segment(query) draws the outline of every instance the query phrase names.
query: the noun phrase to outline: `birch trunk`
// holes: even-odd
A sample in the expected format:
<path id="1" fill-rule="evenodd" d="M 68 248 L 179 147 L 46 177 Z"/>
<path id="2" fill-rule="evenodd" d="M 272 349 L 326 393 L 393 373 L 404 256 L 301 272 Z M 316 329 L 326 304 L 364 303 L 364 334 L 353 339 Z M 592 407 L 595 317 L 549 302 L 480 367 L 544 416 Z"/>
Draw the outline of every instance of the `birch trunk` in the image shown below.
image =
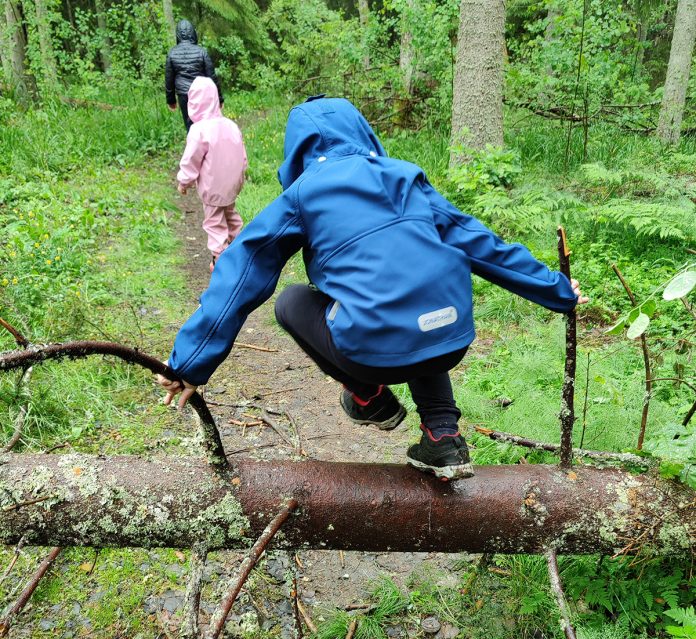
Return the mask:
<path id="1" fill-rule="evenodd" d="M 369 5 L 368 0 L 358 0 L 359 22 L 363 32 L 367 29 L 369 21 Z M 366 52 L 363 58 L 363 65 L 365 69 L 368 69 L 370 65 L 370 57 L 368 52 Z M 363 37 L 363 41 L 365 41 L 365 37 Z"/>
<path id="2" fill-rule="evenodd" d="M 696 38 L 696 0 L 678 0 L 670 56 L 660 112 L 657 133 L 660 140 L 666 144 L 675 144 L 679 141 L 695 38 Z"/>
<path id="3" fill-rule="evenodd" d="M 503 146 L 503 123 L 502 100 L 505 47 L 504 39 L 505 7 L 503 0 L 461 0 L 460 17 L 453 90 L 452 128 L 451 143 L 453 147 L 461 143 L 479 150 L 487 145 Z M 451 165 L 463 159 L 453 151 L 450 158 Z"/>

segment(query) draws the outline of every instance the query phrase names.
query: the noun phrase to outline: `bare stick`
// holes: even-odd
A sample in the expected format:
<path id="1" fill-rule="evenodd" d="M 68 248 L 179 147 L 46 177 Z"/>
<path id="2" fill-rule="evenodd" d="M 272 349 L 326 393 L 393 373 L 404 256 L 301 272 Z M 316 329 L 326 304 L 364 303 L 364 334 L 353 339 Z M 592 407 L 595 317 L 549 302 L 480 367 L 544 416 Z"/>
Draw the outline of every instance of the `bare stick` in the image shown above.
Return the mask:
<path id="1" fill-rule="evenodd" d="M 297 603 L 298 605 L 298 609 L 306 626 L 309 628 L 310 632 L 315 633 L 317 632 L 317 627 L 313 622 L 307 611 L 304 607 L 301 601 L 298 599 Z"/>
<path id="2" fill-rule="evenodd" d="M 687 413 L 682 422 L 683 427 L 684 426 L 688 425 L 689 422 L 693 416 L 696 412 L 696 400 L 690 409 Z"/>
<path id="3" fill-rule="evenodd" d="M 0 317 L 0 326 L 4 327 L 6 330 L 12 334 L 16 342 L 19 346 L 23 348 L 27 348 L 30 343 L 16 328 Z"/>
<path id="4" fill-rule="evenodd" d="M 0 355 L 0 371 L 30 366 L 48 360 L 71 359 L 82 358 L 92 355 L 105 355 L 117 357 L 129 363 L 137 364 L 156 374 L 161 374 L 169 379 L 181 381 L 172 369 L 157 359 L 142 352 L 117 343 L 85 340 L 68 343 L 32 346 L 23 351 L 13 351 Z M 198 393 L 194 393 L 188 402 L 199 416 L 203 435 L 203 445 L 208 461 L 219 470 L 227 468 L 228 464 L 216 424 L 205 401 Z"/>
<path id="5" fill-rule="evenodd" d="M 20 408 L 19 412 L 15 420 L 15 428 L 14 433 L 3 448 L 1 452 L 5 453 L 11 451 L 21 438 L 26 420 L 29 410 L 29 403 L 27 400 Z M 28 384 L 32 374 L 33 367 L 26 368 L 20 379 L 19 384 L 20 389 L 24 388 L 28 388 Z"/>
<path id="6" fill-rule="evenodd" d="M 265 352 L 279 352 L 279 349 L 273 349 L 240 342 L 235 342 L 234 345 L 236 347 L 250 349 Z"/>
<path id="7" fill-rule="evenodd" d="M 198 622 L 203 574 L 206 562 L 207 554 L 207 549 L 203 545 L 192 548 L 190 563 L 190 570 L 184 605 L 184 614 L 185 618 L 180 629 L 180 635 L 182 639 L 199 639 L 199 629 Z"/>
<path id="8" fill-rule="evenodd" d="M 295 448 L 295 446 L 283 433 L 275 422 L 271 417 L 267 410 L 262 410 L 262 414 L 261 418 L 265 424 L 267 424 L 272 430 L 278 434 L 285 443 L 292 448 Z"/>
<path id="9" fill-rule="evenodd" d="M 36 504 L 51 499 L 54 495 L 48 495 L 35 498 L 30 500 L 19 502 L 6 506 L 2 507 L 2 512 L 9 512 L 18 509 L 22 507 Z"/>
<path id="10" fill-rule="evenodd" d="M 574 421 L 574 392 L 576 369 L 577 346 L 576 311 L 574 309 L 565 314 L 566 324 L 566 354 L 560 416 L 561 427 L 560 466 L 564 469 L 568 469 L 572 466 L 573 448 L 572 436 Z M 565 231 L 561 225 L 557 230 L 560 270 L 569 280 L 571 279 L 569 258 L 570 252 L 567 246 Z"/>
<path id="11" fill-rule="evenodd" d="M 292 588 L 291 592 L 293 612 L 295 623 L 297 630 L 297 639 L 303 639 L 303 630 L 301 621 L 300 616 L 298 604 L 298 599 L 299 595 L 297 585 L 297 580 L 296 576 L 293 576 L 292 581 Z M 297 558 L 297 555 L 294 556 Z"/>
<path id="12" fill-rule="evenodd" d="M 292 497 L 287 503 L 267 526 L 250 550 L 240 567 L 239 575 L 211 619 L 210 629 L 205 639 L 217 639 L 224 627 L 227 616 L 249 575 L 270 542 L 286 520 L 298 506 L 298 501 Z"/>
<path id="13" fill-rule="evenodd" d="M 43 577 L 63 549 L 60 547 L 54 547 L 43 561 L 17 600 L 12 606 L 5 616 L 0 622 L 0 637 L 7 636 L 14 618 L 21 612 L 26 605 Z"/>
<path id="14" fill-rule="evenodd" d="M 475 431 L 494 440 L 537 450 L 541 450 L 557 454 L 560 452 L 560 445 L 551 443 L 537 441 L 479 426 L 474 426 Z M 587 458 L 602 461 L 615 461 L 625 463 L 634 463 L 643 466 L 648 466 L 652 463 L 650 458 L 640 456 L 630 453 L 619 453 L 607 451 L 599 451 L 574 448 L 573 451 L 574 456 Z"/>
<path id="15" fill-rule="evenodd" d="M 586 430 L 587 420 L 588 399 L 589 385 L 590 361 L 590 351 L 588 351 L 587 356 L 586 371 L 586 375 L 583 406 L 582 427 L 579 448 L 583 447 Z"/>
<path id="16" fill-rule="evenodd" d="M 576 639 L 575 631 L 570 620 L 570 613 L 566 599 L 563 590 L 560 577 L 556 554 L 555 550 L 548 550 L 546 554 L 551 589 L 556 599 L 561 615 L 561 626 L 567 639 Z"/>
<path id="17" fill-rule="evenodd" d="M 688 387 L 693 391 L 696 392 L 696 385 L 690 383 L 681 378 L 677 377 L 660 377 L 656 378 L 653 378 L 648 381 L 654 382 L 657 381 L 672 381 L 677 382 L 683 384 Z"/>
<path id="18" fill-rule="evenodd" d="M 255 396 L 260 399 L 271 395 L 300 390 L 301 387 L 294 387 L 292 388 L 288 388 L 261 393 L 256 393 Z"/>
<path id="19" fill-rule="evenodd" d="M 13 558 L 0 579 L 0 585 L 10 573 L 15 565 L 26 542 L 26 538 L 22 537 L 15 547 Z"/>
<path id="20" fill-rule="evenodd" d="M 642 413 L 638 440 L 636 448 L 640 450 L 642 449 L 648 417 L 651 394 L 652 390 L 650 355 L 647 344 L 647 339 L 644 333 L 640 335 L 645 371 L 645 390 Z M 612 268 L 622 284 L 633 307 L 635 308 L 636 304 L 635 298 L 628 284 L 616 264 L 612 264 Z"/>
<path id="21" fill-rule="evenodd" d="M 354 618 L 349 625 L 345 639 L 352 639 L 354 635 L 357 628 L 358 621 L 357 618 Z"/>

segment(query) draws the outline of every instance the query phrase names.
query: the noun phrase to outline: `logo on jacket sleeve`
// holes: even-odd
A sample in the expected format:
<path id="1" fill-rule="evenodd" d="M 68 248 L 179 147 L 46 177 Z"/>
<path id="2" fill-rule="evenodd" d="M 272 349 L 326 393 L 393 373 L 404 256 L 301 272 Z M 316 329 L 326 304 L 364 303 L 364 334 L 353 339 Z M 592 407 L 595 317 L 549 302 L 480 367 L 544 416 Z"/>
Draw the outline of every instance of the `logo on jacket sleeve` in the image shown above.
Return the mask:
<path id="1" fill-rule="evenodd" d="M 426 332 L 452 324 L 457 321 L 458 317 L 456 307 L 450 306 L 423 314 L 418 317 L 418 324 L 421 331 Z"/>

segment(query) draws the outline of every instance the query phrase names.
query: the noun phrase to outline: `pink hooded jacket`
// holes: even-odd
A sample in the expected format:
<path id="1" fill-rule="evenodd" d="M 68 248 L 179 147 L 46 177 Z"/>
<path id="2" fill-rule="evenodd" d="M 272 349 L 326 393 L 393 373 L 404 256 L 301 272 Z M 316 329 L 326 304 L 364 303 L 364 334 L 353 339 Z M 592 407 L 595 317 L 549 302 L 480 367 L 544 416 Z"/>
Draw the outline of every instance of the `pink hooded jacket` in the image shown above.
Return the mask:
<path id="1" fill-rule="evenodd" d="M 206 77 L 197 77 L 193 82 L 188 93 L 188 112 L 193 123 L 187 136 L 187 144 L 181 160 L 177 179 L 182 186 L 187 187 L 195 182 L 201 200 L 206 204 L 214 206 L 227 206 L 234 202 L 242 188 L 247 161 L 247 157 L 240 129 L 233 121 L 223 116 L 220 107 L 217 87 L 211 79 Z"/>

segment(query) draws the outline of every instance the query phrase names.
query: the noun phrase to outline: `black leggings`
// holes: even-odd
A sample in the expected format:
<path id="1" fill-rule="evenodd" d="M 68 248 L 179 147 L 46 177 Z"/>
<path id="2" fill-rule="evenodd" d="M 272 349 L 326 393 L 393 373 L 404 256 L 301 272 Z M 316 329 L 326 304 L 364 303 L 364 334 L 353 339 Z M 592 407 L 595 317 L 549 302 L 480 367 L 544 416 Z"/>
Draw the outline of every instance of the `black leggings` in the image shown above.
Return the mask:
<path id="1" fill-rule="evenodd" d="M 290 285 L 279 295 L 275 307 L 275 314 L 278 322 L 325 373 L 341 383 L 360 398 L 368 398 L 376 394 L 379 385 L 407 383 L 423 425 L 432 430 L 445 425 L 456 428 L 456 424 L 461 414 L 455 403 L 448 371 L 458 364 L 466 352 L 466 348 L 414 364 L 397 367 L 373 367 L 360 364 L 347 358 L 336 348 L 325 320 L 325 312 L 328 305 L 334 302 L 329 296 L 306 285 Z"/>

